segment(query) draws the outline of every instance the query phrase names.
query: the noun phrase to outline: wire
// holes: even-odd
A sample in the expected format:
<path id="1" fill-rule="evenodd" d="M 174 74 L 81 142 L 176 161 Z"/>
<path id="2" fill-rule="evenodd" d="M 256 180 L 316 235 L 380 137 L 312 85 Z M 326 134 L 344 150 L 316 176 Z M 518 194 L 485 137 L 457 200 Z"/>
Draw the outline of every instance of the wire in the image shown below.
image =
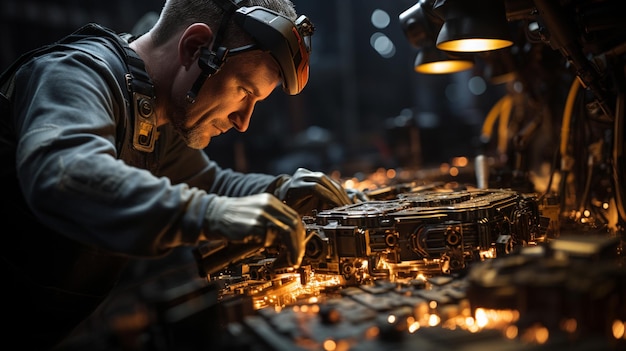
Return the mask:
<path id="1" fill-rule="evenodd" d="M 498 124 L 498 134 L 497 149 L 500 154 L 506 153 L 508 142 L 508 125 L 513 105 L 513 100 L 512 95 L 508 94 L 501 97 L 492 107 L 488 113 L 483 123 L 480 140 L 484 143 L 488 143 L 491 139 L 493 132 L 495 122 L 499 119 Z"/>
<path id="2" fill-rule="evenodd" d="M 626 101 L 626 96 L 623 92 L 619 94 L 616 103 L 616 112 L 614 124 L 614 137 L 612 154 L 613 166 L 613 183 L 615 190 L 615 200 L 619 216 L 622 221 L 626 221 L 626 200 L 624 192 L 624 184 L 621 183 L 624 181 L 624 166 L 623 162 L 624 154 L 623 147 L 624 149 L 624 120 Z"/>
<path id="3" fill-rule="evenodd" d="M 488 113 L 483 123 L 481 134 L 481 141 L 487 143 L 491 139 L 495 122 L 500 116 L 502 109 L 503 104 L 508 100 L 511 100 L 511 97 L 509 95 L 505 95 L 499 99 L 492 107 Z"/>
<path id="4" fill-rule="evenodd" d="M 506 154 L 507 150 L 508 140 L 508 129 L 509 121 L 513 104 L 513 100 L 511 96 L 507 94 L 507 98 L 503 100 L 500 111 L 500 119 L 498 123 L 498 143 L 497 150 L 502 154 Z"/>
<path id="5" fill-rule="evenodd" d="M 567 157 L 567 148 L 569 139 L 569 135 L 570 125 L 573 113 L 573 109 L 576 98 L 580 86 L 580 82 L 576 77 L 570 87 L 565 106 L 562 120 L 561 133 L 560 152 L 562 159 Z"/>

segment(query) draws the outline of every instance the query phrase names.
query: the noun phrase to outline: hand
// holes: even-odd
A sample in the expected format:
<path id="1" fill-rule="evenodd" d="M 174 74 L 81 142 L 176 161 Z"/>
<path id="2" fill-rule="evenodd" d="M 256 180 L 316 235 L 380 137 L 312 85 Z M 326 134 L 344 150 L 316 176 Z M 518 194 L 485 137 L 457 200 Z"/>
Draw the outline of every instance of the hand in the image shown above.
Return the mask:
<path id="1" fill-rule="evenodd" d="M 244 197 L 215 197 L 209 206 L 205 215 L 205 229 L 209 238 L 218 235 L 233 243 L 258 244 L 260 248 L 267 247 L 279 243 L 287 250 L 287 260 L 290 265 L 296 267 L 300 265 L 305 252 L 305 231 L 304 226 L 297 212 L 269 193 L 263 193 Z"/>
<path id="2" fill-rule="evenodd" d="M 274 192 L 276 196 L 294 209 L 301 215 L 309 215 L 314 209 L 323 210 L 354 203 L 345 190 L 341 185 L 326 175 L 320 172 L 314 172 L 300 167 L 291 177 L 280 185 Z"/>
<path id="3" fill-rule="evenodd" d="M 369 197 L 362 191 L 361 191 L 357 189 L 350 188 L 346 188 L 346 191 L 349 197 L 353 203 L 357 203 L 370 201 Z"/>

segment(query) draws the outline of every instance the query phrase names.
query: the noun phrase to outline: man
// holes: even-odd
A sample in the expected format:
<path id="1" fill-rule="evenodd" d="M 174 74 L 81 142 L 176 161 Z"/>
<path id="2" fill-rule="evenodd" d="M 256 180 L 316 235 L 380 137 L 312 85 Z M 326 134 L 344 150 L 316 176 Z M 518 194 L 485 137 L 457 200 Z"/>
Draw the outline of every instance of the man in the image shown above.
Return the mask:
<path id="1" fill-rule="evenodd" d="M 205 241 L 225 241 L 232 244 L 256 245 L 259 249 L 280 244 L 288 265 L 299 266 L 304 255 L 305 235 L 301 217 L 315 209 L 328 208 L 353 202 L 344 189 L 322 173 L 300 169 L 293 176 L 237 173 L 211 162 L 203 150 L 212 138 L 233 129 L 244 133 L 248 127 L 255 104 L 268 97 L 278 84 L 290 95 L 298 94 L 307 83 L 312 24 L 304 17 L 297 18 L 293 4 L 287 0 L 250 0 L 236 3 L 226 0 L 167 0 L 155 27 L 126 46 L 119 36 L 97 25 L 89 25 L 69 37 L 20 61 L 2 77 L 3 117 L 0 123 L 0 156 L 2 161 L 3 241 L 1 252 L 5 293 L 2 312 L 4 341 L 14 340 L 23 349 L 49 349 L 61 341 L 102 302 L 115 285 L 130 257 L 162 257 L 181 245 L 193 247 Z"/>

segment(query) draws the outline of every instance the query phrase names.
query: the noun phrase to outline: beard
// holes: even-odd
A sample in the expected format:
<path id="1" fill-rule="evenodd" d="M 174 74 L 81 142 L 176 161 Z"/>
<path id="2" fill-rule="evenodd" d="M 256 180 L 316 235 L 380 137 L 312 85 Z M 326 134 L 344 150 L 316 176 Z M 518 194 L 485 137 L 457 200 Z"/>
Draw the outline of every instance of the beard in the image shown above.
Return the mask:
<path id="1" fill-rule="evenodd" d="M 203 149 L 207 147 L 208 141 L 203 140 L 203 135 L 201 125 L 201 123 L 197 123 L 188 128 L 186 125 L 187 121 L 190 120 L 188 106 L 188 104 L 185 99 L 184 101 L 178 101 L 173 107 L 169 115 L 171 116 L 170 120 L 173 128 L 183 139 L 187 146 L 194 149 Z"/>

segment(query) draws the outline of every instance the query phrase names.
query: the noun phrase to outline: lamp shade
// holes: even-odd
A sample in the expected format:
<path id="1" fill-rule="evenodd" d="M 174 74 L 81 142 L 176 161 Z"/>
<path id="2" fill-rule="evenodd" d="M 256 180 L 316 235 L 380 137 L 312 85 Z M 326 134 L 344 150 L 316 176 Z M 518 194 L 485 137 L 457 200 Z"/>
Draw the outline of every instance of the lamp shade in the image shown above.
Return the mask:
<path id="1" fill-rule="evenodd" d="M 478 1 L 456 0 L 447 0 L 434 10 L 441 14 L 444 21 L 436 41 L 437 48 L 448 51 L 459 52 L 480 52 L 500 49 L 513 45 L 511 35 L 506 16 L 504 1 L 500 0 L 482 0 Z"/>
<path id="2" fill-rule="evenodd" d="M 474 64 L 473 60 L 458 57 L 451 57 L 446 53 L 438 49 L 434 46 L 426 46 L 417 55 L 414 66 L 416 72 L 426 74 L 448 74 L 463 71 L 472 68 Z"/>

